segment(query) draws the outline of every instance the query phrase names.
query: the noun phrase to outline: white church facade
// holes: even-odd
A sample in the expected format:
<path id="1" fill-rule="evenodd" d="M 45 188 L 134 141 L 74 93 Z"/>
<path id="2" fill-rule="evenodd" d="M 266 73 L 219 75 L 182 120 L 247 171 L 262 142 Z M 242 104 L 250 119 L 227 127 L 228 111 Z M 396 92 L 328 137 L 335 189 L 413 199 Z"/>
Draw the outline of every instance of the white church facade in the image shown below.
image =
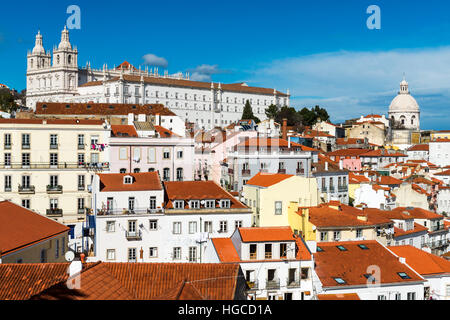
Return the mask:
<path id="1" fill-rule="evenodd" d="M 89 62 L 85 68 L 78 68 L 78 50 L 70 42 L 68 29 L 64 28 L 62 32 L 60 44 L 53 49 L 53 54 L 44 49 L 43 38 L 39 31 L 37 35 L 35 47 L 27 56 L 27 107 L 34 110 L 37 102 L 108 103 L 157 104 L 164 104 L 185 121 L 197 124 L 201 128 L 207 129 L 226 126 L 241 119 L 244 106 L 247 100 L 251 103 L 254 115 L 262 121 L 266 119 L 265 111 L 272 103 L 280 107 L 290 105 L 290 97 L 289 90 L 285 93 L 272 89 L 249 86 L 245 83 L 225 84 L 194 81 L 190 80 L 188 74 L 160 75 L 157 68 L 153 69 L 139 70 L 127 62 L 111 69 L 104 65 L 102 69 L 92 69 Z"/>

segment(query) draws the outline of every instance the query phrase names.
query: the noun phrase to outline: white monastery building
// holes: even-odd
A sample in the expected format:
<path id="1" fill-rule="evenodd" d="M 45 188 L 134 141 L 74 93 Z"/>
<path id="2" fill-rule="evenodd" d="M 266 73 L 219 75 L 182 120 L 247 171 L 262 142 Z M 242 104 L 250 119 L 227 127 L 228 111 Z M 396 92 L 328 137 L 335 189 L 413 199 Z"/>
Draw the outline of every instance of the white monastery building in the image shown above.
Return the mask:
<path id="1" fill-rule="evenodd" d="M 34 110 L 37 102 L 98 103 L 164 104 L 184 120 L 189 122 L 196 123 L 200 128 L 211 129 L 218 126 L 223 127 L 241 119 L 244 106 L 247 100 L 251 103 L 254 115 L 262 120 L 266 119 L 265 110 L 272 104 L 282 107 L 290 105 L 290 94 L 280 92 L 274 89 L 251 87 L 244 83 L 225 84 L 194 81 L 190 80 L 188 75 L 179 74 L 169 75 L 166 70 L 165 75 L 160 75 L 157 68 L 153 69 L 139 70 L 127 62 L 111 69 L 105 64 L 102 69 L 92 69 L 89 62 L 85 68 L 78 67 L 78 50 L 70 42 L 68 29 L 64 28 L 59 46 L 53 49 L 53 54 L 44 50 L 43 37 L 39 32 L 36 36 L 36 43 L 32 51 L 28 53 L 27 74 L 27 107 Z"/>

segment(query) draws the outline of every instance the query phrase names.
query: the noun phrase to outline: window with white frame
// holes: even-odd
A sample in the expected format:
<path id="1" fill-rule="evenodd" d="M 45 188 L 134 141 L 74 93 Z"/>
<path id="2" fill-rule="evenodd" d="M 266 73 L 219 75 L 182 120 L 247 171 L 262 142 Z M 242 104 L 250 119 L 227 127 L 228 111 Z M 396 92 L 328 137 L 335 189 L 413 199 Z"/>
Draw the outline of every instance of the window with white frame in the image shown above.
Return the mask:
<path id="1" fill-rule="evenodd" d="M 215 200 L 206 200 L 205 204 L 205 208 L 211 208 L 211 209 L 215 208 Z"/>
<path id="2" fill-rule="evenodd" d="M 199 209 L 200 207 L 200 201 L 196 200 L 191 200 L 189 203 L 190 209 Z"/>
<path id="3" fill-rule="evenodd" d="M 275 204 L 275 215 L 282 215 L 282 201 L 276 201 Z"/>
<path id="4" fill-rule="evenodd" d="M 212 221 L 205 221 L 204 224 L 204 232 L 209 233 L 213 233 L 213 226 Z"/>
<path id="5" fill-rule="evenodd" d="M 152 258 L 157 258 L 158 256 L 158 248 L 156 247 L 153 247 L 149 248 L 149 257 Z"/>
<path id="6" fill-rule="evenodd" d="M 155 210 L 156 208 L 156 196 L 151 196 L 153 197 L 150 197 L 149 209 L 151 210 Z"/>
<path id="7" fill-rule="evenodd" d="M 150 220 L 149 225 L 149 230 L 154 231 L 156 231 L 158 228 L 158 220 Z"/>
<path id="8" fill-rule="evenodd" d="M 173 234 L 177 234 L 178 235 L 182 233 L 182 226 L 181 222 L 174 222 L 173 225 Z"/>
<path id="9" fill-rule="evenodd" d="M 221 208 L 230 208 L 231 206 L 231 201 L 227 199 L 225 200 L 221 200 L 220 203 Z"/>
<path id="10" fill-rule="evenodd" d="M 114 249 L 107 249 L 107 260 L 112 261 L 116 260 L 116 250 Z"/>
<path id="11" fill-rule="evenodd" d="M 128 251 L 128 262 L 137 262 L 137 257 L 136 252 L 137 254 L 137 249 L 135 248 L 129 248 Z"/>
<path id="12" fill-rule="evenodd" d="M 189 222 L 189 234 L 193 234 L 197 233 L 197 222 L 193 221 L 191 222 Z"/>
<path id="13" fill-rule="evenodd" d="M 189 247 L 189 262 L 191 263 L 195 263 L 197 260 L 197 247 Z"/>
<path id="14" fill-rule="evenodd" d="M 239 220 L 240 221 L 235 221 L 235 229 L 242 228 L 243 224 L 243 221 Z"/>
<path id="15" fill-rule="evenodd" d="M 181 260 L 181 247 L 174 247 L 173 250 L 173 255 L 172 253 L 173 259 L 174 260 Z"/>
<path id="16" fill-rule="evenodd" d="M 115 221 L 107 221 L 106 224 L 106 232 L 111 233 L 115 232 Z"/>
<path id="17" fill-rule="evenodd" d="M 182 200 L 175 200 L 174 203 L 174 208 L 177 209 L 184 209 L 184 201 Z"/>
<path id="18" fill-rule="evenodd" d="M 333 237 L 335 241 L 339 241 L 341 238 L 341 232 L 339 231 L 334 231 L 333 233 Z"/>
<path id="19" fill-rule="evenodd" d="M 356 238 L 362 238 L 363 234 L 363 230 L 361 229 L 357 229 L 356 232 Z"/>
<path id="20" fill-rule="evenodd" d="M 220 225 L 219 223 L 220 226 L 219 233 L 227 233 L 228 231 L 228 222 L 226 221 L 220 221 Z"/>

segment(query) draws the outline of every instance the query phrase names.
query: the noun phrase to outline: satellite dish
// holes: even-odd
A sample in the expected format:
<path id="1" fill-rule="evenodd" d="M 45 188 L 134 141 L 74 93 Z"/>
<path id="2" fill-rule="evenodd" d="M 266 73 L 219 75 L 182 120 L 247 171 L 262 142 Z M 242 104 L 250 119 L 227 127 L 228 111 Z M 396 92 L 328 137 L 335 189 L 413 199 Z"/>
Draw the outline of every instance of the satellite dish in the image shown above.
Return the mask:
<path id="1" fill-rule="evenodd" d="M 203 205 L 207 202 L 204 200 L 202 200 L 201 203 Z"/>
<path id="2" fill-rule="evenodd" d="M 74 260 L 75 256 L 74 252 L 70 251 L 68 251 L 67 253 L 66 251 L 65 257 L 66 261 L 71 262 Z"/>

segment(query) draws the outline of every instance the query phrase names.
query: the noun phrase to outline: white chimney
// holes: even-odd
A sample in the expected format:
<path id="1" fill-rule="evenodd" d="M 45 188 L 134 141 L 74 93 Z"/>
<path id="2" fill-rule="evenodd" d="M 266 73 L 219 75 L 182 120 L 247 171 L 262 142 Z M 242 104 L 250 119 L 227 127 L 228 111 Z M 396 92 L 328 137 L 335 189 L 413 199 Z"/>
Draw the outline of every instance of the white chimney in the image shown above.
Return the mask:
<path id="1" fill-rule="evenodd" d="M 288 147 L 290 150 L 291 146 L 291 137 L 288 137 Z"/>
<path id="2" fill-rule="evenodd" d="M 339 162 L 339 166 L 340 170 L 341 170 L 345 169 L 343 167 L 343 162 L 342 158 Z"/>
<path id="3" fill-rule="evenodd" d="M 80 273 L 81 273 L 83 266 L 81 261 L 74 261 L 70 264 L 69 269 L 69 277 L 72 277 Z"/>
<path id="4" fill-rule="evenodd" d="M 406 264 L 406 259 L 403 257 L 399 257 L 399 259 L 400 263 L 405 264 Z"/>
<path id="5" fill-rule="evenodd" d="M 328 166 L 328 162 L 325 162 L 325 171 L 328 171 L 329 167 Z"/>
<path id="6" fill-rule="evenodd" d="M 128 125 L 133 125 L 134 123 L 134 115 L 133 113 L 129 113 L 128 116 Z"/>

